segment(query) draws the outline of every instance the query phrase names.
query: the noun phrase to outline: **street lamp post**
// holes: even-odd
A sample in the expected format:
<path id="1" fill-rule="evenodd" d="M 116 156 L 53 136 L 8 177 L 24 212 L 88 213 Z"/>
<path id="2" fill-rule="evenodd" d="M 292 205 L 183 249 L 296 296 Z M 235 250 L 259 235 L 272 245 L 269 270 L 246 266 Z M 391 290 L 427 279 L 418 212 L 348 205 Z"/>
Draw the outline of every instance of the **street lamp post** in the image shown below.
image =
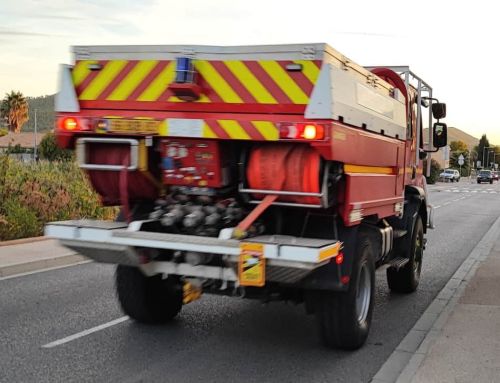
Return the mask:
<path id="1" fill-rule="evenodd" d="M 482 166 L 483 170 L 485 167 L 485 149 L 489 149 L 492 147 L 483 147 L 482 159 L 483 159 Z M 489 156 L 489 153 L 488 154 Z"/>
<path id="2" fill-rule="evenodd" d="M 37 109 L 35 109 L 34 114 L 35 119 L 34 124 L 34 160 L 36 163 L 37 159 Z"/>
<path id="3" fill-rule="evenodd" d="M 495 150 L 488 150 L 488 151 L 486 162 L 489 166 L 491 169 L 491 163 L 489 161 L 489 157 L 490 153 L 494 153 L 493 164 L 495 163 Z M 494 165 L 492 166 L 494 167 Z"/>

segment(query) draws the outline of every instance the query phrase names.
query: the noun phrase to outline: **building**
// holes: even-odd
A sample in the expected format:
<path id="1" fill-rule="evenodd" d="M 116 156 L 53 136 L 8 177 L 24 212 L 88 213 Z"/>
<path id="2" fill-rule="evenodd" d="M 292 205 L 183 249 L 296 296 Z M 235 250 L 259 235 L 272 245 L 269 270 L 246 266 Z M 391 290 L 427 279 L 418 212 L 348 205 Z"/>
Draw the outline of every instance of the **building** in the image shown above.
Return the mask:
<path id="1" fill-rule="evenodd" d="M 0 153 L 6 152 L 9 148 L 13 148 L 18 147 L 24 152 L 20 153 L 12 153 L 11 155 L 16 157 L 21 160 L 25 161 L 29 161 L 33 159 L 33 151 L 35 144 L 35 135 L 33 132 L 29 132 L 13 133 L 9 132 L 7 135 L 0 137 Z M 36 140 L 37 148 L 42 138 L 47 133 L 43 132 L 41 133 L 37 133 Z"/>

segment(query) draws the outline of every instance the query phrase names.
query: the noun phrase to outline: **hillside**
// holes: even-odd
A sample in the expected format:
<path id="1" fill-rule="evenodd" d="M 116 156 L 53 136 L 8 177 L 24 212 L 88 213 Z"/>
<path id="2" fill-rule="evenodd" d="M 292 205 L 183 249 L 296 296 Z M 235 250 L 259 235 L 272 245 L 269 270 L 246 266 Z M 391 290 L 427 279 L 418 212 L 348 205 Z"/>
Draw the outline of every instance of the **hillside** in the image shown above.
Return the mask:
<path id="1" fill-rule="evenodd" d="M 37 131 L 51 131 L 54 127 L 54 95 L 49 95 L 47 96 L 31 97 L 27 97 L 29 105 L 29 121 L 23 126 L 22 131 L 25 132 L 30 132 L 34 130 L 34 126 L 35 120 L 34 116 L 36 108 L 37 112 Z"/>
<path id="2" fill-rule="evenodd" d="M 448 144 L 453 141 L 462 141 L 466 144 L 469 149 L 473 149 L 479 142 L 479 139 L 457 128 L 453 127 L 448 127 Z M 428 129 L 425 129 L 424 133 L 425 141 L 427 141 L 426 139 L 428 135 Z"/>

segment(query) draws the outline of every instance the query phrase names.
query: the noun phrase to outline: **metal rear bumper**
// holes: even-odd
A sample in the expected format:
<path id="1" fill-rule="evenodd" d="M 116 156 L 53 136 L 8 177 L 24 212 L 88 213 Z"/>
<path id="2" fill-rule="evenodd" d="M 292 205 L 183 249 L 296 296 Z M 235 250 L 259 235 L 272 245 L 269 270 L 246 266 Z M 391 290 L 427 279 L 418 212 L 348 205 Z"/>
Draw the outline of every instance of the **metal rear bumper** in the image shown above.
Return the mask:
<path id="1" fill-rule="evenodd" d="M 89 220 L 52 222 L 45 227 L 45 235 L 59 239 L 63 245 L 98 262 L 120 264 L 139 267 L 148 275 L 159 273 L 233 281 L 238 282 L 238 264 L 240 256 L 240 246 L 243 242 L 262 243 L 264 257 L 266 261 L 266 281 L 294 283 L 302 279 L 312 271 L 330 262 L 340 251 L 341 243 L 335 240 L 329 240 L 283 236 L 258 236 L 244 241 L 185 235 L 141 231 L 142 224 L 150 221 L 135 221 L 130 224 Z M 152 260 L 145 263 L 141 253 L 142 249 L 153 249 L 208 254 L 222 259 L 225 266 L 199 265 L 195 266 L 184 262 Z"/>

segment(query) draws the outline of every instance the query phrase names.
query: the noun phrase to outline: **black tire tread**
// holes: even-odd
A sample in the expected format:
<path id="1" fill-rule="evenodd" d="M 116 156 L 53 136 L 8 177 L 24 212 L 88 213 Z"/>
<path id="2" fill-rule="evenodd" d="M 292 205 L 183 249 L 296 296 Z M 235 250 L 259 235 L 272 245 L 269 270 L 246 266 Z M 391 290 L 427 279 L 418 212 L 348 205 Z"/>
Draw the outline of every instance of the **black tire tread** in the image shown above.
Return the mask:
<path id="1" fill-rule="evenodd" d="M 421 232 L 423 233 L 423 226 L 421 218 L 417 217 L 414 227 L 411 241 L 410 254 L 404 254 L 405 258 L 409 256 L 410 260 L 406 265 L 399 269 L 393 267 L 389 267 L 386 272 L 389 289 L 394 292 L 407 294 L 415 291 L 418 286 L 418 281 L 414 277 L 413 271 L 414 263 L 414 249 L 417 235 Z"/>
<path id="2" fill-rule="evenodd" d="M 373 257 L 368 239 L 362 237 L 358 246 L 353 266 L 352 276 L 357 276 L 357 269 L 360 263 L 366 261 L 370 267 L 371 277 L 371 299 L 369 311 L 366 321 L 361 325 L 356 318 L 355 309 L 356 290 L 355 290 L 356 280 L 351 280 L 348 292 L 334 292 L 326 291 L 318 292 L 316 315 L 318 322 L 318 327 L 320 335 L 322 341 L 327 347 L 348 350 L 355 350 L 361 347 L 365 343 L 371 322 L 374 303 L 375 277 L 375 270 Z"/>
<path id="3" fill-rule="evenodd" d="M 173 319 L 181 310 L 182 306 L 183 294 L 178 281 L 175 281 L 170 278 L 162 279 L 161 275 L 150 277 L 145 276 L 138 268 L 122 265 L 118 265 L 116 272 L 116 290 L 119 302 L 125 314 L 139 322 L 153 324 L 165 323 Z"/>

